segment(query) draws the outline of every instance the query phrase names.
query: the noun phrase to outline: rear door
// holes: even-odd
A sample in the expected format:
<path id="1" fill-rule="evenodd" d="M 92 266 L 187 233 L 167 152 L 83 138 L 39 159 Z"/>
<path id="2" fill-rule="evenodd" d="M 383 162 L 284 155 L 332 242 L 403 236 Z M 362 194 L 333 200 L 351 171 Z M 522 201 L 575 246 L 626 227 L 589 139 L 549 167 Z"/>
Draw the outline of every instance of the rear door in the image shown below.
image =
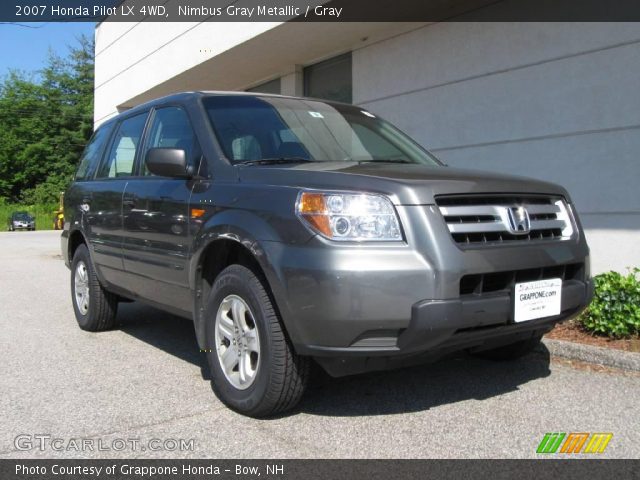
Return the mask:
<path id="1" fill-rule="evenodd" d="M 136 157 L 139 150 L 148 113 L 146 112 L 123 119 L 116 125 L 109 145 L 93 181 L 83 182 L 83 188 L 78 200 L 83 217 L 83 225 L 93 252 L 93 260 L 107 281 L 121 287 L 124 268 L 122 257 L 123 230 L 122 219 L 122 196 L 128 181 L 133 178 Z"/>
<path id="2" fill-rule="evenodd" d="M 183 149 L 191 165 L 198 165 L 201 155 L 200 148 L 186 109 L 180 106 L 167 106 L 155 109 L 151 117 L 138 171 L 139 175 L 127 183 L 123 198 L 124 246 L 124 267 L 131 282 L 130 287 L 139 296 L 184 312 L 192 311 L 192 300 L 189 288 L 188 267 L 191 240 L 189 230 L 189 201 L 194 181 L 155 176 L 147 170 L 144 159 L 149 149 L 158 147 Z"/>

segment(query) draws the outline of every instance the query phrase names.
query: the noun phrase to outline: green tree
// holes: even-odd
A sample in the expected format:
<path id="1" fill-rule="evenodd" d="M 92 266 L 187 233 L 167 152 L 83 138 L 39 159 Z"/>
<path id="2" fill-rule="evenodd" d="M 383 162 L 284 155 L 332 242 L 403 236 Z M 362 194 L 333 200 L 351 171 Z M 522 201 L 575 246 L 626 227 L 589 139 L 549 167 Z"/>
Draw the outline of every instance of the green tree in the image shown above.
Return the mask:
<path id="1" fill-rule="evenodd" d="M 51 52 L 46 65 L 41 71 L 31 75 L 20 72 L 10 72 L 0 85 L 0 198 L 29 203 L 55 203 L 59 193 L 70 181 L 81 153 L 92 132 L 94 70 L 93 57 L 93 42 L 85 37 L 80 37 L 76 46 L 69 47 L 69 53 L 63 58 Z"/>

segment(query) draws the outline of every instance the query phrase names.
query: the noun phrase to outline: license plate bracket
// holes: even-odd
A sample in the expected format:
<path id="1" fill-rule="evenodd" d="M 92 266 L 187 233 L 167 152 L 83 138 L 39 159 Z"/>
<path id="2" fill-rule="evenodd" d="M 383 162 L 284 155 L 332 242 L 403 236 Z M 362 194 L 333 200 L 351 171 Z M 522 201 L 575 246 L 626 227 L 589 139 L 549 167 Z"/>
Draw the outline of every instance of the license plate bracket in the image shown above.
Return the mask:
<path id="1" fill-rule="evenodd" d="M 519 283 L 515 284 L 513 295 L 514 300 L 513 317 L 515 323 L 524 322 L 537 319 L 559 315 L 561 310 L 562 279 L 558 278 L 548 279 Z"/>

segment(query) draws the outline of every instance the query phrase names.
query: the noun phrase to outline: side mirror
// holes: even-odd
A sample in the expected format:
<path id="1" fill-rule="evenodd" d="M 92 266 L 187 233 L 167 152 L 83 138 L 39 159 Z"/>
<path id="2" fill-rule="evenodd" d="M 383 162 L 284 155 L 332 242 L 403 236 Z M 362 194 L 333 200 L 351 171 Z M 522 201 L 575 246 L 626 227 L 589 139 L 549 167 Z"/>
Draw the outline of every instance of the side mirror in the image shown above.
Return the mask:
<path id="1" fill-rule="evenodd" d="M 182 149 L 172 148 L 150 148 L 147 152 L 145 160 L 146 165 L 149 171 L 155 175 L 176 178 L 188 178 L 192 176 L 187 165 L 186 151 Z"/>

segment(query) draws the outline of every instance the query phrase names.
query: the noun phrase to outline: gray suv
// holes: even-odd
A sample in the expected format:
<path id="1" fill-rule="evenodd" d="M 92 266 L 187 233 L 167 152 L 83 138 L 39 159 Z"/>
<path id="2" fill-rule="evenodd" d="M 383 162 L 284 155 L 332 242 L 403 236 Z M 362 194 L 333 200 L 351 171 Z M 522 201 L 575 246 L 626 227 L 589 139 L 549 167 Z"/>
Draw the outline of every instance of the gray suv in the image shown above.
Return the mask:
<path id="1" fill-rule="evenodd" d="M 334 377 L 434 360 L 453 351 L 464 350 L 498 360 L 517 358 L 534 348 L 557 322 L 578 314 L 588 303 L 592 294 L 587 243 L 567 191 L 558 185 L 525 178 L 449 168 L 392 125 L 362 107 L 310 99 L 231 92 L 195 92 L 170 96 L 133 108 L 100 125 L 85 150 L 74 181 L 66 194 L 62 253 L 71 272 L 72 303 L 81 329 L 95 331 L 113 328 L 119 301 L 137 300 L 193 320 L 199 349 L 206 353 L 216 394 L 230 407 L 249 416 L 267 416 L 292 408 L 303 395 L 312 359 Z"/>

